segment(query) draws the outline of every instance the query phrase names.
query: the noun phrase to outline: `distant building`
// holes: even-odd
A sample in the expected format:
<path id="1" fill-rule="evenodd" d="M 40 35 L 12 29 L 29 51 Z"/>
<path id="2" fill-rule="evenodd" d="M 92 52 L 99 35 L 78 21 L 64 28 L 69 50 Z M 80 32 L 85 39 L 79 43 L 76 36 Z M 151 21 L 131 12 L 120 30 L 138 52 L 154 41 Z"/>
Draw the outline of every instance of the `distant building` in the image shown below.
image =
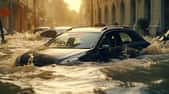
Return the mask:
<path id="1" fill-rule="evenodd" d="M 0 9 L 4 8 L 8 8 L 8 2 L 10 1 L 6 0 L 0 0 Z M 0 16 L 1 19 L 4 27 L 7 28 L 8 24 L 9 17 L 8 16 L 4 17 Z"/>
<path id="2" fill-rule="evenodd" d="M 1 17 L 3 20 L 4 27 L 6 27 L 9 31 L 11 27 L 12 31 L 25 32 L 29 30 L 31 30 L 35 27 L 42 23 L 43 23 L 42 19 L 44 15 L 43 13 L 44 9 L 44 5 L 46 0 L 0 0 L 0 8 L 6 7 L 7 8 L 10 10 L 10 15 L 6 17 Z"/>
<path id="3" fill-rule="evenodd" d="M 100 23 L 108 25 L 112 25 L 115 23 L 119 23 L 117 24 L 122 25 L 130 27 L 134 27 L 139 19 L 144 18 L 142 19 L 146 19 L 150 22 L 149 29 L 150 30 L 152 35 L 156 35 L 154 34 L 158 31 L 162 31 L 165 29 L 169 28 L 169 8 L 168 3 L 169 5 L 169 0 L 83 0 L 83 8 L 84 6 L 83 13 L 83 19 L 86 19 L 85 24 L 90 25 L 92 25 Z"/>
<path id="4" fill-rule="evenodd" d="M 44 4 L 46 0 L 19 0 L 13 5 L 15 5 L 14 9 L 16 10 L 15 14 L 12 16 L 15 16 L 16 14 L 15 21 L 16 19 L 15 23 L 16 31 L 23 32 L 30 30 L 31 30 L 36 27 L 40 25 L 42 23 L 43 25 L 43 22 L 42 22 L 44 14 L 43 15 L 44 8 Z"/>

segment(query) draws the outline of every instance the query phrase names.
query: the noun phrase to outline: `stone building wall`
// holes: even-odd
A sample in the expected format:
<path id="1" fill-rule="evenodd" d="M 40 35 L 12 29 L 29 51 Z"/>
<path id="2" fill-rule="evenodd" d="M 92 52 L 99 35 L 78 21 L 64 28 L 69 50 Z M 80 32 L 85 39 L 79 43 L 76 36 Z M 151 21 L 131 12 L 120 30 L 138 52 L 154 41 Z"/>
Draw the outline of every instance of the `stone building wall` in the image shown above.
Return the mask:
<path id="1" fill-rule="evenodd" d="M 115 22 L 119 24 L 119 25 L 126 26 L 133 28 L 134 28 L 138 20 L 143 18 L 149 20 L 150 23 L 149 28 L 150 32 L 152 35 L 156 35 L 156 32 L 160 32 L 164 30 L 165 29 L 169 28 L 169 6 L 167 5 L 169 2 L 168 0 L 84 0 L 84 2 L 88 2 L 83 5 L 84 6 L 86 6 L 86 12 L 88 16 L 85 16 L 83 17 L 89 21 L 85 24 L 92 25 L 94 25 L 100 23 L 108 25 L 113 25 Z"/>

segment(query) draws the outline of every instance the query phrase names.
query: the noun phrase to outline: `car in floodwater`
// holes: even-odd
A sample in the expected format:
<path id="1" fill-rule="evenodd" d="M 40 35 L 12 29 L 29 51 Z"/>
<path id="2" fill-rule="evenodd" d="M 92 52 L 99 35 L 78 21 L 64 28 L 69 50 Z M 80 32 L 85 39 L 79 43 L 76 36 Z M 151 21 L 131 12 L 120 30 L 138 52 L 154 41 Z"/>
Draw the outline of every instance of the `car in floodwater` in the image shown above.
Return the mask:
<path id="1" fill-rule="evenodd" d="M 33 31 L 33 33 L 36 33 L 41 32 L 47 30 L 49 30 L 51 28 L 47 26 L 39 26 L 41 27 L 36 27 Z"/>
<path id="2" fill-rule="evenodd" d="M 121 59 L 125 57 L 127 53 L 128 57 L 134 57 L 138 56 L 135 53 L 139 52 L 151 44 L 146 41 L 138 34 L 134 31 L 127 28 L 119 27 L 76 27 L 78 28 L 73 28 L 57 37 L 51 41 L 50 41 L 48 46 L 46 49 L 35 51 L 30 51 L 23 54 L 16 59 L 16 66 L 21 66 L 26 65 L 30 63 L 30 61 L 36 66 L 42 66 L 54 64 L 65 65 L 70 65 L 77 61 L 84 62 L 82 61 L 89 62 L 93 61 L 96 62 L 100 62 L 98 61 L 105 62 L 111 60 L 109 59 L 117 58 Z M 132 50 L 131 53 L 126 52 L 130 52 L 129 50 Z M 135 52 L 133 55 L 132 51 L 134 51 Z"/>
<path id="3" fill-rule="evenodd" d="M 68 30 L 72 28 L 73 27 L 63 26 L 59 26 L 61 27 L 56 27 L 45 30 L 41 32 L 39 32 L 40 36 L 42 37 L 49 38 L 53 38 L 62 33 L 63 33 Z"/>

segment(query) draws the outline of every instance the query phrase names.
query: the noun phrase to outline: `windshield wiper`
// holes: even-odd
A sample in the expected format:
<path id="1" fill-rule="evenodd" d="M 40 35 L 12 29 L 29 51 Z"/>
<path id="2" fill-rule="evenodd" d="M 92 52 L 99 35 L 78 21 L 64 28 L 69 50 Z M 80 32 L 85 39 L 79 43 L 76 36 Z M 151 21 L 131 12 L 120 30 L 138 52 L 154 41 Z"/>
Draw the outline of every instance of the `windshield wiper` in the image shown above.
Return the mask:
<path id="1" fill-rule="evenodd" d="M 48 42 L 43 45 L 47 47 L 49 46 L 55 41 L 56 37 L 57 37 L 63 34 L 64 33 L 69 31 L 70 30 L 72 29 L 69 29 L 64 32 L 57 35 L 53 38 L 48 41 Z"/>

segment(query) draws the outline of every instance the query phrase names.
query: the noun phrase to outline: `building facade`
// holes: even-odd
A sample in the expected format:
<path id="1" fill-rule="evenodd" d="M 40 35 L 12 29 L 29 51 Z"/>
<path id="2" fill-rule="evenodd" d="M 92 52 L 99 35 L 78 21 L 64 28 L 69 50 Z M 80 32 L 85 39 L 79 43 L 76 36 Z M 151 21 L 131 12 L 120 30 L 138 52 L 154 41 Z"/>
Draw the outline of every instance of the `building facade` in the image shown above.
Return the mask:
<path id="1" fill-rule="evenodd" d="M 0 0 L 0 9 L 7 8 L 8 8 L 9 4 L 9 1 L 7 0 Z M 0 18 L 5 28 L 7 28 L 9 17 L 7 16 L 0 16 Z"/>
<path id="2" fill-rule="evenodd" d="M 15 21 L 14 22 L 15 27 L 14 25 L 16 31 L 20 32 L 24 32 L 29 31 L 33 29 L 41 24 L 43 24 L 43 22 L 42 22 L 44 14 L 43 15 L 45 0 L 19 0 L 15 1 L 13 9 L 15 10 L 14 16 L 13 14 Z"/>
<path id="3" fill-rule="evenodd" d="M 155 35 L 157 31 L 162 31 L 169 28 L 169 7 L 168 5 L 169 1 L 167 0 L 83 0 L 83 8 L 84 6 L 83 13 L 83 18 L 87 20 L 84 23 L 87 25 L 93 25 L 101 23 L 104 24 L 109 25 L 118 24 L 123 26 L 134 27 L 139 19 L 145 19 L 150 23 L 149 28 L 150 33 L 153 35 Z"/>
<path id="4" fill-rule="evenodd" d="M 16 32 L 14 31 L 21 32 L 27 32 L 25 31 L 31 30 L 40 24 L 41 24 L 41 22 L 43 18 L 44 14 L 43 13 L 44 9 L 44 5 L 46 0 L 0 0 L 0 8 L 4 8 L 4 7 L 9 9 L 10 13 L 10 15 L 5 17 L 1 17 L 4 27 L 10 32 L 11 31 Z"/>

